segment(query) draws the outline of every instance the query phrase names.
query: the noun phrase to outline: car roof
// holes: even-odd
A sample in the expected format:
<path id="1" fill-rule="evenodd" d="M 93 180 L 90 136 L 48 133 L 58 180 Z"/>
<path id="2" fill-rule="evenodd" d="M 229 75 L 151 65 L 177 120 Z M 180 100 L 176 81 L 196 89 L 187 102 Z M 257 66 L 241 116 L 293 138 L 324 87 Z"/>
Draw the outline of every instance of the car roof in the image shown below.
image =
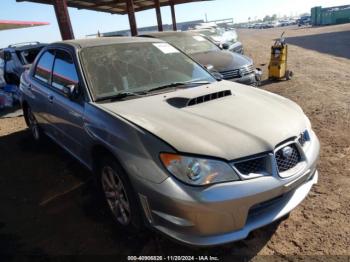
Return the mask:
<path id="1" fill-rule="evenodd" d="M 188 35 L 186 36 L 200 35 L 196 32 L 190 31 L 180 32 L 172 31 L 168 31 L 166 32 L 157 32 L 149 33 L 141 35 L 139 36 L 142 37 L 148 37 L 159 38 L 171 36 L 181 36 Z"/>
<path id="2" fill-rule="evenodd" d="M 4 50 L 9 50 L 20 51 L 24 51 L 30 49 L 34 49 L 40 47 L 44 47 L 48 45 L 49 44 L 42 43 L 38 43 L 36 44 L 25 44 L 23 45 L 21 44 L 17 46 L 15 45 L 11 45 L 3 49 Z"/>
<path id="3" fill-rule="evenodd" d="M 161 40 L 157 40 L 148 38 L 134 37 L 100 37 L 96 38 L 83 39 L 75 40 L 69 40 L 57 42 L 53 43 L 52 45 L 62 44 L 63 45 L 68 45 L 78 49 L 82 49 L 84 48 L 100 46 L 116 44 L 135 43 L 159 42 L 164 42 Z"/>

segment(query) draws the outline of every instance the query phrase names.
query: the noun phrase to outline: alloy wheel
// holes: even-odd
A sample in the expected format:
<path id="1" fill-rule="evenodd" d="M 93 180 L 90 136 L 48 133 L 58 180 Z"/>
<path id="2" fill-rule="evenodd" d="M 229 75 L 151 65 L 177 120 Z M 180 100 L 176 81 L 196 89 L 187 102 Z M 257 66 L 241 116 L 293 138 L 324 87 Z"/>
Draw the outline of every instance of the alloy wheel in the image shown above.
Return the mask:
<path id="1" fill-rule="evenodd" d="M 103 168 L 101 177 L 103 190 L 108 204 L 113 214 L 117 220 L 121 225 L 126 226 L 130 223 L 131 219 L 130 204 L 127 196 L 125 187 L 122 181 L 118 175 L 113 168 L 107 166 Z"/>

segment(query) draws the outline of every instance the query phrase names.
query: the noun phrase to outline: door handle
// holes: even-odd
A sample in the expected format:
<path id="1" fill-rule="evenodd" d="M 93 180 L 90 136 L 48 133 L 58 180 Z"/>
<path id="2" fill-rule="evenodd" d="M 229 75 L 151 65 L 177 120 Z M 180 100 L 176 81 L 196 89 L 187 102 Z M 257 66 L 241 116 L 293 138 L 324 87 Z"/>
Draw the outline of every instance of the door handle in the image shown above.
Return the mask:
<path id="1" fill-rule="evenodd" d="M 53 103 L 54 97 L 54 96 L 50 94 L 49 96 L 48 94 L 48 99 L 49 103 Z"/>

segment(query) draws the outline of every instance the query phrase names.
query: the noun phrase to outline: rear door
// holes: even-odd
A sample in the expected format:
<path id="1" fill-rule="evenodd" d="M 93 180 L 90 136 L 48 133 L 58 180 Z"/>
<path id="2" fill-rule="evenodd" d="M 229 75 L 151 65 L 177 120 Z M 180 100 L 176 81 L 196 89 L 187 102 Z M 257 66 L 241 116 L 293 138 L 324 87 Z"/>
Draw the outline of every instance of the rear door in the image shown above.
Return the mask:
<path id="1" fill-rule="evenodd" d="M 83 119 L 84 111 L 84 98 L 76 66 L 72 55 L 66 50 L 56 49 L 56 54 L 53 68 L 51 88 L 52 90 L 49 106 L 49 120 L 55 132 L 55 138 L 59 144 L 60 144 L 78 158 L 84 162 L 82 154 L 85 147 L 84 143 L 86 136 Z M 79 91 L 76 97 L 70 98 L 65 94 L 64 90 L 66 87 L 75 85 Z"/>

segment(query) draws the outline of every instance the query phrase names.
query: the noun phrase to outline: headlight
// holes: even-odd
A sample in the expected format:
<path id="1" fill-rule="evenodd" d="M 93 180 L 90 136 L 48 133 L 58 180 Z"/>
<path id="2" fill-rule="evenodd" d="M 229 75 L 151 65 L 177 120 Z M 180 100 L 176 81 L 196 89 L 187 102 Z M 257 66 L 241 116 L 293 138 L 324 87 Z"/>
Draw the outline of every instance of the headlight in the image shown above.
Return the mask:
<path id="1" fill-rule="evenodd" d="M 240 180 L 238 176 L 230 166 L 226 163 L 221 161 L 210 159 L 206 159 L 193 157 L 189 157 L 176 154 L 160 153 L 160 158 L 162 162 L 169 172 L 182 181 L 189 184 L 194 185 L 207 185 L 222 182 L 231 181 L 235 181 Z"/>
<path id="2" fill-rule="evenodd" d="M 312 129 L 312 125 L 311 122 L 308 117 L 304 114 L 304 116 L 306 127 L 309 131 L 310 130 Z"/>

